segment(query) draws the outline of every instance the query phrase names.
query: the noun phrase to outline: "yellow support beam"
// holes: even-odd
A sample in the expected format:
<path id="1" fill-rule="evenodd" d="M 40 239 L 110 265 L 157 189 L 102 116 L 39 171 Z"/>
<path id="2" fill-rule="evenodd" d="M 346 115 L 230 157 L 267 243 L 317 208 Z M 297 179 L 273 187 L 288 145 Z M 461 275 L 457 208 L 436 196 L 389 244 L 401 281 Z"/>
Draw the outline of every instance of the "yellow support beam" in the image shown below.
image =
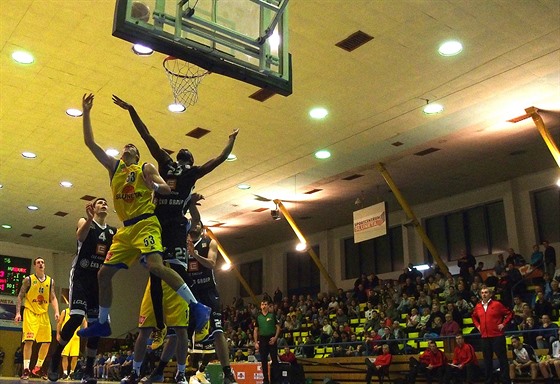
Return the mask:
<path id="1" fill-rule="evenodd" d="M 237 267 L 233 264 L 225 251 L 215 235 L 210 228 L 205 226 L 206 233 L 212 240 L 216 241 L 218 249 L 220 253 L 224 259 L 226 263 L 230 265 L 231 268 L 236 275 L 238 279 L 248 293 L 251 297 L 254 303 L 258 306 L 259 302 L 256 297 L 256 296 L 247 282 L 241 274 Z"/>
<path id="2" fill-rule="evenodd" d="M 279 199 L 275 199 L 274 202 L 282 213 L 288 222 L 301 243 L 308 244 L 305 238 L 289 212 Z M 318 256 L 314 251 L 309 245 L 307 251 L 310 256 L 320 271 L 326 279 L 332 293 L 337 291 L 337 287 L 330 275 L 326 269 L 322 264 Z"/>
<path id="3" fill-rule="evenodd" d="M 542 118 L 538 113 L 538 109 L 534 107 L 530 107 L 525 109 L 527 113 L 533 120 L 540 134 L 545 142 L 557 164 L 560 168 L 560 152 L 552 136 L 546 127 Z"/>
<path id="4" fill-rule="evenodd" d="M 394 195 L 408 217 L 412 222 L 417 232 L 433 257 L 442 272 L 446 275 L 449 271 L 447 266 L 441 258 L 437 250 L 429 238 L 409 205 L 394 182 L 392 178 L 382 163 L 377 163 L 376 167 L 383 177 L 391 189 Z"/>

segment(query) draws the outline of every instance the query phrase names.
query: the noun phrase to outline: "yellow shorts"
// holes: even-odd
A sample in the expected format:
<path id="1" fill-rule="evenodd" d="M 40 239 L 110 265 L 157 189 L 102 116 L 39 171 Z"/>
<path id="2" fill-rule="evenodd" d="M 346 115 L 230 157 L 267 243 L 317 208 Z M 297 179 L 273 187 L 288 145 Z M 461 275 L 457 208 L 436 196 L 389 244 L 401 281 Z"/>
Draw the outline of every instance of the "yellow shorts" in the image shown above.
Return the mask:
<path id="1" fill-rule="evenodd" d="M 188 303 L 184 300 L 170 287 L 166 283 L 162 281 L 163 299 L 163 311 L 165 322 L 168 327 L 187 327 L 189 322 L 189 308 Z M 141 306 L 138 324 L 138 328 L 147 328 L 156 327 L 156 322 L 150 292 L 150 281 L 148 281 L 142 301 Z"/>
<path id="2" fill-rule="evenodd" d="M 161 235 L 161 226 L 156 216 L 152 216 L 127 227 L 119 227 L 113 239 L 112 244 L 103 264 L 115 266 L 122 268 L 128 268 L 132 265 L 143 255 L 157 252 L 161 253 L 163 250 Z"/>
<path id="3" fill-rule="evenodd" d="M 68 343 L 64 348 L 62 352 L 62 356 L 79 356 L 80 350 L 80 339 L 75 332 L 73 336 L 71 339 Z"/>
<path id="4" fill-rule="evenodd" d="M 22 341 L 35 341 L 38 343 L 50 343 L 52 340 L 52 334 L 50 321 L 48 313 L 46 312 L 42 314 L 36 314 L 28 309 L 25 308 L 23 318 L 23 332 Z"/>

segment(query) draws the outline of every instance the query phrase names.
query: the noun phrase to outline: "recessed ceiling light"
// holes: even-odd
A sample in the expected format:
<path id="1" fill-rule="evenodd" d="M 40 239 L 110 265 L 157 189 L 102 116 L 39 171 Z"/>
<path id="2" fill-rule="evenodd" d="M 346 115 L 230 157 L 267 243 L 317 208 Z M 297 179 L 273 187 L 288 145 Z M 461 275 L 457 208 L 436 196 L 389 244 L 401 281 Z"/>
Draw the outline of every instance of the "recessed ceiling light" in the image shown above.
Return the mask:
<path id="1" fill-rule="evenodd" d="M 442 105 L 437 103 L 431 103 L 427 105 L 426 105 L 423 110 L 424 113 L 429 115 L 432 114 L 436 114 L 441 113 L 444 109 Z"/>
<path id="2" fill-rule="evenodd" d="M 179 103 L 173 103 L 168 106 L 168 110 L 175 113 L 181 113 L 185 111 L 186 109 L 187 108 L 183 105 Z"/>
<path id="3" fill-rule="evenodd" d="M 252 187 L 248 184 L 247 184 L 241 183 L 243 184 L 239 184 L 238 183 L 237 188 L 243 190 L 247 190 L 251 188 Z"/>
<path id="4" fill-rule="evenodd" d="M 237 160 L 237 156 L 235 154 L 231 153 L 230 153 L 227 158 L 226 161 L 233 162 L 231 161 L 235 161 Z"/>
<path id="5" fill-rule="evenodd" d="M 119 151 L 115 149 L 111 148 L 110 148 L 105 151 L 107 155 L 114 157 L 116 157 L 119 153 Z"/>
<path id="6" fill-rule="evenodd" d="M 62 187 L 69 188 L 73 186 L 73 184 L 71 182 L 67 181 L 61 181 L 60 184 Z"/>
<path id="7" fill-rule="evenodd" d="M 81 110 L 73 108 L 70 108 L 66 110 L 66 114 L 72 117 L 79 117 L 83 115 L 83 113 Z"/>
<path id="8" fill-rule="evenodd" d="M 328 150 L 320 150 L 315 153 L 315 157 L 318 159 L 325 159 L 330 158 L 331 154 Z"/>
<path id="9" fill-rule="evenodd" d="M 301 242 L 297 244 L 295 248 L 297 250 L 295 251 L 301 252 L 305 251 L 307 248 L 307 244 L 303 242 Z"/>
<path id="10" fill-rule="evenodd" d="M 440 55 L 445 56 L 453 56 L 459 54 L 463 49 L 463 48 L 462 44 L 458 41 L 452 40 L 453 41 L 448 41 L 444 43 L 439 47 L 438 51 Z"/>
<path id="11" fill-rule="evenodd" d="M 325 118 L 328 114 L 328 112 L 325 108 L 321 107 L 317 107 L 310 110 L 309 114 L 311 118 L 317 119 L 321 119 Z"/>
<path id="12" fill-rule="evenodd" d="M 29 205 L 27 206 L 28 210 L 35 211 L 39 209 L 40 208 L 34 205 Z"/>
<path id="13" fill-rule="evenodd" d="M 9 224 L 2 224 L 1 227 L 5 229 L 10 229 L 13 227 Z"/>
<path id="14" fill-rule="evenodd" d="M 12 54 L 12 58 L 17 62 L 21 64 L 30 64 L 34 62 L 34 58 L 30 53 L 22 51 L 17 51 Z"/>
<path id="15" fill-rule="evenodd" d="M 153 49 L 150 48 L 142 45 L 140 44 L 134 44 L 132 47 L 133 52 L 138 55 L 141 56 L 148 56 L 152 54 L 153 53 Z"/>
<path id="16" fill-rule="evenodd" d="M 22 156 L 25 158 L 32 159 L 36 158 L 38 156 L 34 153 L 30 152 L 25 151 L 27 152 L 22 152 Z"/>
<path id="17" fill-rule="evenodd" d="M 222 264 L 221 268 L 223 271 L 227 271 L 231 269 L 232 266 L 231 263 L 226 263 Z"/>

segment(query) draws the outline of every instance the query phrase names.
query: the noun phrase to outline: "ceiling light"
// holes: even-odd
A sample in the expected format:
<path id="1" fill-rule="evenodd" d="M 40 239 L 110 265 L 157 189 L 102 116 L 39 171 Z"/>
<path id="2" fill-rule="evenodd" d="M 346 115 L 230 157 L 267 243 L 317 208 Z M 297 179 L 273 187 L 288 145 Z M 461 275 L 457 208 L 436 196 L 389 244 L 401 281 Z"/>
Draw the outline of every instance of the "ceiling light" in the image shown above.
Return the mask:
<path id="1" fill-rule="evenodd" d="M 453 56 L 459 54 L 463 49 L 463 48 L 462 44 L 458 41 L 452 40 L 453 41 L 448 41 L 444 43 L 439 47 L 438 51 L 440 55 L 445 56 Z"/>
<path id="2" fill-rule="evenodd" d="M 301 252 L 305 251 L 307 248 L 307 244 L 302 242 L 301 242 L 297 244 L 295 248 L 297 250 L 295 251 Z"/>
<path id="3" fill-rule="evenodd" d="M 247 190 L 251 188 L 252 187 L 248 184 L 242 183 L 243 184 L 238 184 L 237 187 L 238 189 L 243 190 Z"/>
<path id="4" fill-rule="evenodd" d="M 152 54 L 153 53 L 153 49 L 150 48 L 142 45 L 140 44 L 134 44 L 132 47 L 133 52 L 138 55 L 141 56 L 148 56 Z"/>
<path id="5" fill-rule="evenodd" d="M 309 114 L 311 118 L 317 119 L 321 119 L 325 118 L 328 114 L 328 112 L 325 108 L 321 107 L 317 107 L 310 110 Z"/>
<path id="6" fill-rule="evenodd" d="M 235 154 L 231 153 L 230 153 L 227 158 L 226 161 L 230 162 L 235 161 L 237 160 L 237 156 Z"/>
<path id="7" fill-rule="evenodd" d="M 72 117 L 79 117 L 83 115 L 83 113 L 81 110 L 73 108 L 70 108 L 66 110 L 66 114 Z"/>
<path id="8" fill-rule="evenodd" d="M 39 207 L 33 205 L 29 205 L 27 206 L 28 210 L 35 211 L 39 209 Z"/>
<path id="9" fill-rule="evenodd" d="M 4 188 L 3 187 L 3 184 L 0 184 L 0 189 Z"/>
<path id="10" fill-rule="evenodd" d="M 559 188 L 560 186 L 560 178 L 558 178 L 556 184 Z"/>
<path id="11" fill-rule="evenodd" d="M 67 181 L 61 181 L 60 184 L 62 187 L 69 188 L 73 186 L 73 184 L 71 182 Z"/>
<path id="12" fill-rule="evenodd" d="M 227 262 L 223 264 L 222 263 L 221 269 L 225 271 L 226 271 L 230 270 L 232 266 L 231 263 L 227 263 Z"/>
<path id="13" fill-rule="evenodd" d="M 428 115 L 441 113 L 444 109 L 442 105 L 437 103 L 429 103 L 424 107 L 423 112 Z"/>
<path id="14" fill-rule="evenodd" d="M 11 229 L 12 227 L 11 225 L 7 224 L 2 224 L 1 227 L 5 229 Z"/>
<path id="15" fill-rule="evenodd" d="M 17 51 L 12 54 L 12 58 L 17 62 L 21 64 L 30 64 L 34 62 L 34 58 L 30 53 L 22 51 Z"/>
<path id="16" fill-rule="evenodd" d="M 34 153 L 30 152 L 25 151 L 27 152 L 22 152 L 22 156 L 25 158 L 32 159 L 36 158 L 38 156 Z"/>
<path id="17" fill-rule="evenodd" d="M 273 220 L 276 221 L 281 219 L 279 208 L 277 203 L 275 203 L 275 209 L 271 209 L 271 215 Z"/>
<path id="18" fill-rule="evenodd" d="M 168 110 L 175 113 L 180 113 L 185 111 L 186 109 L 187 108 L 183 105 L 179 103 L 173 103 L 168 106 Z"/>
<path id="19" fill-rule="evenodd" d="M 118 150 L 111 148 L 110 148 L 106 150 L 105 153 L 110 156 L 114 157 L 118 156 L 119 152 Z"/>
<path id="20" fill-rule="evenodd" d="M 331 157 L 331 153 L 327 150 L 320 150 L 315 153 L 315 157 L 318 159 L 326 159 Z"/>
<path id="21" fill-rule="evenodd" d="M 275 50 L 277 51 L 280 44 L 281 39 L 279 34 L 277 30 L 275 30 L 268 39 L 268 42 L 271 50 Z"/>

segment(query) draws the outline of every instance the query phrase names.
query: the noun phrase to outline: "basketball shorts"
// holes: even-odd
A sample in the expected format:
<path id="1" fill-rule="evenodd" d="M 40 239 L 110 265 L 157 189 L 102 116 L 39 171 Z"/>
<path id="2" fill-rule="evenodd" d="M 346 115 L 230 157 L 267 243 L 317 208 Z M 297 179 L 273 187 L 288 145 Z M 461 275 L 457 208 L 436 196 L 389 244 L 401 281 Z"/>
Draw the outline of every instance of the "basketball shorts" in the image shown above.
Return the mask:
<path id="1" fill-rule="evenodd" d="M 154 253 L 162 253 L 163 249 L 161 235 L 161 226 L 156 216 L 151 216 L 130 226 L 118 228 L 113 240 L 112 244 L 105 258 L 104 265 L 114 266 L 120 268 L 128 268 L 136 262 L 143 255 Z"/>
<path id="2" fill-rule="evenodd" d="M 184 300 L 170 287 L 165 282 L 161 282 L 163 293 L 163 310 L 165 322 L 168 327 L 187 327 L 189 322 L 189 308 L 188 303 Z M 152 328 L 156 327 L 156 323 L 150 291 L 150 281 L 148 281 L 141 304 L 138 326 L 140 328 Z"/>
<path id="3" fill-rule="evenodd" d="M 186 258 L 187 236 L 189 224 L 187 220 L 166 220 L 161 222 L 162 230 L 162 243 L 165 251 L 163 256 L 164 260 L 173 259 L 177 259 L 186 262 Z"/>
<path id="4" fill-rule="evenodd" d="M 201 289 L 195 286 L 191 289 L 194 295 L 198 301 L 212 309 L 212 311 L 209 322 L 210 322 L 210 328 L 208 333 L 211 338 L 216 332 L 223 332 L 222 323 L 222 317 L 220 301 L 218 292 L 216 287 L 205 288 Z"/>
<path id="5" fill-rule="evenodd" d="M 48 312 L 41 314 L 37 314 L 25 308 L 23 316 L 23 334 L 22 341 L 35 341 L 38 343 L 50 343 L 52 339 L 51 326 L 49 317 Z"/>
<path id="6" fill-rule="evenodd" d="M 64 348 L 62 352 L 62 356 L 71 356 L 69 357 L 79 356 L 80 352 L 80 338 L 76 335 L 77 329 L 76 331 L 71 339 L 68 343 Z"/>
<path id="7" fill-rule="evenodd" d="M 93 272 L 77 273 L 73 275 L 70 286 L 69 304 L 70 306 L 70 315 L 78 314 L 85 317 L 89 320 L 97 319 L 99 310 L 98 290 L 99 292 L 97 276 L 96 272 L 92 271 Z"/>

